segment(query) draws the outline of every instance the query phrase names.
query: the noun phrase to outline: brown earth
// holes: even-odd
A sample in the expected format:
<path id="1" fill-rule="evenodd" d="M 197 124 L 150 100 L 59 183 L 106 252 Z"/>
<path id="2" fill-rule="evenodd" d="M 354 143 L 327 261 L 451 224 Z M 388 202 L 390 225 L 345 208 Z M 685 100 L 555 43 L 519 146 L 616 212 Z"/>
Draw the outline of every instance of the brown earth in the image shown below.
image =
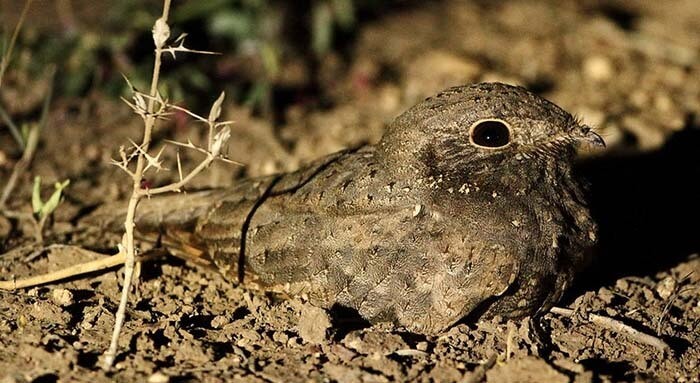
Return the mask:
<path id="1" fill-rule="evenodd" d="M 98 368 L 99 357 L 108 344 L 123 276 L 119 270 L 75 278 L 67 282 L 12 292 L 0 292 L 0 367 L 2 382 L 105 381 L 326 381 L 349 382 L 415 381 L 428 382 L 533 382 L 700 381 L 700 237 L 698 233 L 700 164 L 700 8 L 695 0 L 663 1 L 452 1 L 405 7 L 363 26 L 348 63 L 330 54 L 319 69 L 323 88 L 334 99 L 332 108 L 318 109 L 302 103 L 287 106 L 283 124 L 274 127 L 237 106 L 229 106 L 225 117 L 236 120 L 230 156 L 249 165 L 241 169 L 218 163 L 190 187 L 228 186 L 242 175 L 257 175 L 294 168 L 303 162 L 344 147 L 378 140 L 386 123 L 412 103 L 446 86 L 491 79 L 527 85 L 597 127 L 609 144 L 606 153 L 583 154 L 579 171 L 591 181 L 592 209 L 601 227 L 601 245 L 594 263 L 560 305 L 575 309 L 573 317 L 550 313 L 540 319 L 517 322 L 492 321 L 458 325 L 439 337 L 424 337 L 396 329 L 365 326 L 339 312 L 327 313 L 303 302 L 232 286 L 219 276 L 171 258 L 144 263 L 140 281 L 132 296 L 115 372 L 105 373 Z M 139 138 L 140 123 L 125 106 L 98 95 L 81 101 L 57 99 L 30 173 L 23 176 L 10 204 L 11 209 L 28 211 L 32 175 L 41 174 L 46 185 L 68 178 L 72 183 L 46 232 L 45 244 L 76 244 L 110 253 L 120 235 L 95 232 L 80 224 L 80 219 L 100 204 L 125 198 L 130 187 L 124 175 L 106 163 L 129 138 Z M 27 223 L 0 217 L 0 276 L 4 279 L 37 274 L 85 261 L 89 257 L 59 245 L 46 250 L 33 243 L 33 227 Z M 589 314 L 610 318 L 665 341 L 672 349 L 664 351 L 640 342 L 640 338 L 599 324 Z M 4 129 L 0 133 L 0 179 L 6 180 L 19 154 Z M 169 123 L 158 130 L 156 138 L 203 139 L 196 124 Z M 6 104 L 38 102 L 32 93 L 22 99 L 21 75 L 0 92 Z M 148 181 L 160 184 L 175 175 L 162 171 Z"/>

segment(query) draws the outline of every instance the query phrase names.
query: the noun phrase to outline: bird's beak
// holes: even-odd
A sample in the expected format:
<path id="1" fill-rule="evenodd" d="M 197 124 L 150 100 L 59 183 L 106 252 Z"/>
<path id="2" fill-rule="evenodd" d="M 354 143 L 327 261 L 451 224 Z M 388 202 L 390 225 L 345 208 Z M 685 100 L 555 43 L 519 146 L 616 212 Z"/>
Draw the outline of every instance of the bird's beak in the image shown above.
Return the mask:
<path id="1" fill-rule="evenodd" d="M 585 125 L 580 128 L 581 135 L 579 140 L 587 143 L 592 146 L 599 147 L 603 148 L 607 146 L 603 138 L 599 134 L 593 131 L 589 126 Z"/>

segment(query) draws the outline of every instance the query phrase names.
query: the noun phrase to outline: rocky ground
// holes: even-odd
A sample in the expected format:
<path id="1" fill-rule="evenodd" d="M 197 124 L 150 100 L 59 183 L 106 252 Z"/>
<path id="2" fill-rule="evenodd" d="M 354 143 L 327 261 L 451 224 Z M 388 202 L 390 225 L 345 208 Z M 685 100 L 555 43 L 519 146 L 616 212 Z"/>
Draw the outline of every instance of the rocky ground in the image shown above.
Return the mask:
<path id="1" fill-rule="evenodd" d="M 345 321 L 342 313 L 325 313 L 303 302 L 232 286 L 216 274 L 167 258 L 145 263 L 132 299 L 115 372 L 107 374 L 98 369 L 100 355 L 108 345 L 123 275 L 117 270 L 80 277 L 61 283 L 0 294 L 0 367 L 2 382 L 105 381 L 308 381 L 535 382 L 700 381 L 700 241 L 696 223 L 700 214 L 700 153 L 700 10 L 695 1 L 551 1 L 449 1 L 405 6 L 365 24 L 350 49 L 349 59 L 330 53 L 319 69 L 320 83 L 332 102 L 321 109 L 303 101 L 287 105 L 282 121 L 274 125 L 235 105 L 227 105 L 226 118 L 236 120 L 229 153 L 247 167 L 217 164 L 193 184 L 192 188 L 227 186 L 239 178 L 292 169 L 309 160 L 341 148 L 376 141 L 391 118 L 420 99 L 450 85 L 496 80 L 529 86 L 597 128 L 609 144 L 605 153 L 583 153 L 578 171 L 591 182 L 592 210 L 601 227 L 601 245 L 594 262 L 559 305 L 575 310 L 553 312 L 536 321 L 506 322 L 498 320 L 458 325 L 439 337 L 425 337 L 398 330 Z M 80 220 L 100 204 L 126 198 L 130 186 L 125 176 L 107 162 L 130 137 L 139 137 L 140 121 L 124 105 L 96 94 L 80 101 L 57 98 L 29 173 L 23 175 L 9 207 L 28 212 L 33 174 L 40 174 L 48 186 L 61 179 L 72 180 L 66 196 L 45 233 L 45 244 L 74 244 L 108 253 L 113 251 L 119 234 L 97 233 Z M 4 279 L 38 274 L 97 257 L 65 246 L 36 246 L 32 224 L 0 217 L 0 276 Z M 157 132 L 158 144 L 165 138 L 203 140 L 201 129 L 177 116 Z M 18 112 L 37 99 L 17 78 L 0 91 L 0 96 Z M 17 158 L 10 135 L 0 129 L 0 179 L 6 180 Z M 630 328 L 664 341 L 669 349 L 652 346 Z M 177 175 L 159 172 L 150 182 L 157 184 Z M 42 79 L 25 79 L 41 90 Z"/>

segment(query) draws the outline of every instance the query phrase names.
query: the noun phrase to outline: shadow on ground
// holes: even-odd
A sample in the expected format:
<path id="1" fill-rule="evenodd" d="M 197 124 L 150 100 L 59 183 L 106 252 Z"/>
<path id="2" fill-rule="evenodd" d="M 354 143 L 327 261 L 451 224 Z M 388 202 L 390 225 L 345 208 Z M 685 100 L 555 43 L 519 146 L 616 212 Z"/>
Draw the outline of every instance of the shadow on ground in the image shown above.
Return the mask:
<path id="1" fill-rule="evenodd" d="M 619 277 L 652 275 L 661 270 L 667 270 L 693 253 L 700 251 L 700 131 L 699 127 L 689 127 L 672 136 L 663 148 L 652 152 L 602 157 L 585 161 L 580 164 L 579 171 L 591 184 L 591 209 L 594 217 L 600 226 L 600 242 L 592 264 L 579 280 L 579 286 L 572 291 L 573 297 L 583 290 L 589 290 L 614 283 Z"/>

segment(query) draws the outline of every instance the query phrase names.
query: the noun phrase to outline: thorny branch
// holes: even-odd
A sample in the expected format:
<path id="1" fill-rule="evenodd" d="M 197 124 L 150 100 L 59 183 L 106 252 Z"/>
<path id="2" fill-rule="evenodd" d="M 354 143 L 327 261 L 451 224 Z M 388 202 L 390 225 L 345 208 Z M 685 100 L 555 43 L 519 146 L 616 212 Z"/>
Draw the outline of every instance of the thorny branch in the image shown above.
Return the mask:
<path id="1" fill-rule="evenodd" d="M 215 160 L 227 160 L 221 153 L 230 136 L 229 122 L 218 122 L 224 97 L 223 92 L 213 104 L 208 118 L 204 118 L 183 108 L 172 105 L 162 98 L 157 88 L 159 79 L 162 54 L 169 53 L 175 58 L 175 52 L 212 54 L 213 52 L 191 50 L 184 46 L 184 34 L 174 41 L 177 46 L 165 46 L 171 32 L 167 23 L 171 0 L 164 0 L 162 16 L 156 21 L 153 30 L 153 38 L 155 46 L 155 59 L 150 90 L 148 94 L 141 93 L 126 79 L 133 93 L 132 101 L 124 100 L 144 121 L 144 132 L 141 144 L 132 143 L 133 149 L 128 155 L 124 147 L 120 148 L 120 160 L 111 160 L 114 164 L 126 172 L 132 180 L 132 191 L 124 224 L 125 230 L 121 245 L 124 253 L 124 282 L 109 349 L 105 352 L 103 368 L 109 370 L 113 364 L 117 353 L 119 337 L 124 321 L 129 292 L 134 273 L 136 254 L 134 239 L 134 220 L 138 203 L 143 197 L 170 192 L 180 192 L 183 186 L 209 166 Z M 153 129 L 157 120 L 164 119 L 171 109 L 180 110 L 209 125 L 209 133 L 206 150 L 195 146 L 190 141 L 186 144 L 178 143 L 176 144 L 205 153 L 205 158 L 187 174 L 183 176 L 179 153 L 177 155 L 179 181 L 155 188 L 142 188 L 145 173 L 151 169 L 164 170 L 161 157 L 163 149 L 154 155 L 149 154 Z M 130 169 L 130 163 L 135 157 L 136 161 L 135 169 Z"/>

